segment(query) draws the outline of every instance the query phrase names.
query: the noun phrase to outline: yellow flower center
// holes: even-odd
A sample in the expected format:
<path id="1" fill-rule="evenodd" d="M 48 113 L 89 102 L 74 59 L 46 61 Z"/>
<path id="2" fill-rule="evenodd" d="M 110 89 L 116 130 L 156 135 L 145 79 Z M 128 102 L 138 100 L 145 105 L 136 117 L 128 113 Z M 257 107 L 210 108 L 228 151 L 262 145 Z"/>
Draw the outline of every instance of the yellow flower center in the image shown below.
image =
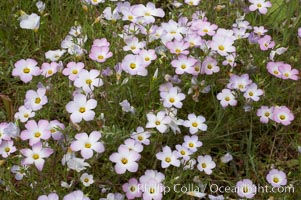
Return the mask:
<path id="1" fill-rule="evenodd" d="M 270 113 L 269 112 L 265 112 L 264 116 L 265 115 L 267 117 L 271 116 L 270 115 Z"/>
<path id="2" fill-rule="evenodd" d="M 6 151 L 4 152 L 8 152 L 6 153 L 10 152 L 10 148 L 8 147 L 7 146 L 4 150 Z"/>
<path id="3" fill-rule="evenodd" d="M 131 69 L 135 69 L 136 68 L 136 64 L 135 63 L 131 63 L 130 66 Z"/>
<path id="4" fill-rule="evenodd" d="M 85 146 L 85 148 L 91 148 L 91 144 L 90 143 L 86 143 Z"/>
<path id="5" fill-rule="evenodd" d="M 51 133 L 55 133 L 56 131 L 53 127 L 50 131 Z"/>
<path id="6" fill-rule="evenodd" d="M 152 194 L 155 193 L 155 189 L 154 188 L 150 188 L 149 192 Z"/>
<path id="7" fill-rule="evenodd" d="M 143 137 L 139 135 L 138 138 L 139 141 L 142 141 L 143 139 Z"/>
<path id="8" fill-rule="evenodd" d="M 35 154 L 31 157 L 35 160 L 39 159 L 39 155 L 37 154 Z"/>
<path id="9" fill-rule="evenodd" d="M 186 155 L 186 152 L 183 150 L 180 151 L 181 155 Z"/>
<path id="10" fill-rule="evenodd" d="M 278 117 L 282 120 L 285 120 L 286 118 L 286 116 L 285 115 L 281 115 Z"/>
<path id="11" fill-rule="evenodd" d="M 36 132 L 34 136 L 37 138 L 38 138 L 42 135 L 41 134 L 40 132 Z"/>
<path id="12" fill-rule="evenodd" d="M 208 29 L 203 29 L 203 32 L 207 33 L 208 31 Z"/>
<path id="13" fill-rule="evenodd" d="M 99 60 L 103 60 L 104 58 L 104 56 L 100 55 L 98 57 Z"/>
<path id="14" fill-rule="evenodd" d="M 145 61 L 149 61 L 150 59 L 151 58 L 147 57 L 146 56 Z"/>
<path id="15" fill-rule="evenodd" d="M 197 127 L 198 125 L 198 123 L 197 122 L 193 122 L 192 125 L 193 127 Z"/>
<path id="16" fill-rule="evenodd" d="M 181 50 L 180 49 L 176 49 L 175 51 L 177 54 L 181 53 Z"/>
<path id="17" fill-rule="evenodd" d="M 195 146 L 194 145 L 193 143 L 189 143 L 189 147 L 191 148 Z"/>
<path id="18" fill-rule="evenodd" d="M 90 85 L 92 82 L 92 80 L 91 79 L 87 79 L 86 81 L 87 82 L 85 83 Z"/>
<path id="19" fill-rule="evenodd" d="M 218 48 L 220 51 L 224 51 L 225 49 L 223 45 L 219 45 Z"/>
<path id="20" fill-rule="evenodd" d="M 244 193 L 248 193 L 249 190 L 247 186 L 245 186 L 244 185 L 243 190 Z"/>
<path id="21" fill-rule="evenodd" d="M 147 13 L 146 11 L 145 16 L 150 16 L 151 15 L 148 11 Z"/>
<path id="22" fill-rule="evenodd" d="M 175 32 L 177 31 L 171 31 L 170 34 L 172 34 L 172 35 L 177 33 Z"/>
<path id="23" fill-rule="evenodd" d="M 41 100 L 39 97 L 35 99 L 35 103 L 38 104 L 42 101 Z"/>
<path id="24" fill-rule="evenodd" d="M 47 72 L 49 75 L 53 73 L 53 71 L 52 70 L 48 70 L 48 72 Z"/>
<path id="25" fill-rule="evenodd" d="M 25 117 L 23 118 L 28 118 L 29 117 L 29 113 L 28 115 L 27 113 L 23 115 Z"/>
<path id="26" fill-rule="evenodd" d="M 130 20 L 133 20 L 133 16 L 128 16 L 129 21 Z"/>
<path id="27" fill-rule="evenodd" d="M 166 157 L 165 160 L 168 164 L 169 163 L 171 162 L 171 158 L 170 157 Z"/>
<path id="28" fill-rule="evenodd" d="M 249 92 L 249 96 L 253 96 L 254 95 L 253 92 Z"/>
<path id="29" fill-rule="evenodd" d="M 30 72 L 30 69 L 26 67 L 26 68 L 23 69 L 23 72 L 27 74 Z"/>
<path id="30" fill-rule="evenodd" d="M 74 69 L 73 71 L 72 69 L 72 74 L 77 74 L 78 72 L 78 70 Z"/>
<path id="31" fill-rule="evenodd" d="M 276 70 L 274 70 L 273 73 L 277 75 L 280 73 Z"/>
<path id="32" fill-rule="evenodd" d="M 274 177 L 273 180 L 274 183 L 278 183 L 279 181 L 280 180 L 276 177 Z"/>
<path id="33" fill-rule="evenodd" d="M 207 67 L 208 69 L 212 69 L 213 68 L 211 64 L 210 63 Z"/>
<path id="34" fill-rule="evenodd" d="M 123 157 L 121 161 L 123 164 L 127 164 L 128 163 L 128 159 L 124 158 Z"/>
<path id="35" fill-rule="evenodd" d="M 83 107 L 82 106 L 79 110 L 80 113 L 84 113 L 86 109 Z"/>
<path id="36" fill-rule="evenodd" d="M 201 164 L 202 168 L 206 168 L 207 167 L 206 163 L 203 163 Z"/>
<path id="37" fill-rule="evenodd" d="M 196 72 L 199 72 L 200 71 L 200 67 L 199 66 L 195 66 L 194 68 Z"/>
<path id="38" fill-rule="evenodd" d="M 85 177 L 84 182 L 88 183 L 86 182 L 89 182 L 89 180 L 90 179 L 86 178 Z"/>
<path id="39" fill-rule="evenodd" d="M 284 74 L 285 77 L 289 77 L 289 74 L 287 73 Z"/>
<path id="40" fill-rule="evenodd" d="M 174 104 L 175 100 L 174 98 L 170 98 L 169 100 L 172 104 L 173 102 Z"/>
<path id="41" fill-rule="evenodd" d="M 259 8 L 263 7 L 262 6 L 262 4 L 258 3 L 257 6 Z"/>
<path id="42" fill-rule="evenodd" d="M 185 69 L 186 67 L 185 63 L 184 65 L 183 63 L 181 66 L 182 69 Z"/>
<path id="43" fill-rule="evenodd" d="M 156 121 L 155 123 L 156 125 L 160 125 L 160 121 Z"/>
<path id="44" fill-rule="evenodd" d="M 135 50 L 136 48 L 136 46 L 131 46 L 131 50 Z"/>
<path id="45" fill-rule="evenodd" d="M 133 192 L 137 189 L 133 186 L 131 186 L 130 189 L 131 192 Z"/>
<path id="46" fill-rule="evenodd" d="M 226 97 L 225 98 L 226 101 L 230 101 L 230 97 L 228 96 Z"/>

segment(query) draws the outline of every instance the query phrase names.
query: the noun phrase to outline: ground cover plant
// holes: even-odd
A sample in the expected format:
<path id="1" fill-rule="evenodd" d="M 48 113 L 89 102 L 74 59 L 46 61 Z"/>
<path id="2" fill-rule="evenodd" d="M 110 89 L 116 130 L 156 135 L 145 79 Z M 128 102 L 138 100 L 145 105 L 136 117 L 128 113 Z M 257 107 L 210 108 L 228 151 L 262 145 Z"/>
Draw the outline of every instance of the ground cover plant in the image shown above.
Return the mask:
<path id="1" fill-rule="evenodd" d="M 110 200 L 133 199 L 216 199 L 301 199 L 301 172 L 300 107 L 301 19 L 301 2 L 292 0 L 244 0 L 126 1 L 85 0 L 29 1 L 15 1 L 0 1 L 0 99 L 0 199 L 37 199 L 41 200 L 106 199 Z"/>

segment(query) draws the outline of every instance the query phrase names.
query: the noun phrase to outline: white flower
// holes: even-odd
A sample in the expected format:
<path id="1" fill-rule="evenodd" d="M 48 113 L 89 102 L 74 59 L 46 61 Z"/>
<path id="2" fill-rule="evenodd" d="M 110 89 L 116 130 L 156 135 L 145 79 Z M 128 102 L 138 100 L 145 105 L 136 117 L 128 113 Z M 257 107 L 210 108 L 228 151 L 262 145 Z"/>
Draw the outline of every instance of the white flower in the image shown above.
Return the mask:
<path id="1" fill-rule="evenodd" d="M 208 175 L 212 173 L 212 169 L 216 167 L 216 165 L 214 161 L 213 161 L 211 156 L 210 155 L 206 155 L 204 156 L 198 156 L 197 161 L 198 159 L 198 163 L 197 167 L 200 171 L 204 171 Z"/>
<path id="2" fill-rule="evenodd" d="M 68 168 L 76 171 L 79 172 L 86 169 L 86 167 L 90 167 L 90 166 L 86 161 L 85 163 L 85 159 L 78 158 L 76 157 L 74 152 L 68 152 L 68 153 L 64 155 L 61 162 L 62 162 L 62 165 L 67 165 Z"/>
<path id="3" fill-rule="evenodd" d="M 156 158 L 159 160 L 161 160 L 161 166 L 162 168 L 166 168 L 170 166 L 171 165 L 178 167 L 180 166 L 180 160 L 178 160 L 179 156 L 178 152 L 176 151 L 171 151 L 170 147 L 166 146 L 164 148 L 163 146 L 163 151 L 156 154 Z"/>
<path id="4" fill-rule="evenodd" d="M 192 135 L 193 134 L 197 133 L 198 130 L 205 131 L 207 130 L 207 126 L 205 123 L 204 125 L 205 119 L 202 115 L 197 116 L 193 113 L 188 115 L 188 120 L 185 120 L 183 124 L 185 127 L 189 127 L 189 131 Z"/>
<path id="5" fill-rule="evenodd" d="M 85 173 L 81 175 L 80 179 L 84 186 L 88 187 L 89 186 L 94 183 L 93 175 L 89 175 L 88 173 Z"/>
<path id="6" fill-rule="evenodd" d="M 39 0 L 36 4 L 36 8 L 37 7 L 39 12 L 42 13 L 44 12 L 46 4 L 44 2 L 40 1 Z"/>
<path id="7" fill-rule="evenodd" d="M 40 21 L 40 16 L 36 15 L 38 14 L 32 13 L 31 15 L 23 14 L 20 18 L 20 27 L 23 29 L 31 29 L 35 31 L 37 31 L 39 29 Z"/>
<path id="8" fill-rule="evenodd" d="M 118 104 L 121 106 L 123 111 L 125 112 L 129 112 L 134 113 L 135 111 L 134 107 L 130 105 L 131 104 L 127 101 L 129 100 L 124 100 Z"/>
<path id="9" fill-rule="evenodd" d="M 48 59 L 52 61 L 58 61 L 61 57 L 66 51 L 67 50 L 63 50 L 57 49 L 59 50 L 50 50 L 45 53 L 46 60 L 47 59 Z"/>
<path id="10" fill-rule="evenodd" d="M 233 160 L 233 156 L 229 153 L 226 153 L 225 155 L 221 157 L 221 162 L 226 163 L 231 162 L 229 161 Z"/>
<path id="11" fill-rule="evenodd" d="M 156 115 L 152 113 L 148 113 L 147 116 L 148 121 L 146 125 L 146 128 L 157 128 L 157 130 L 161 133 L 167 132 L 166 131 L 168 127 L 168 123 L 169 124 L 171 123 L 171 119 L 170 117 L 166 115 L 165 111 L 159 111 Z"/>

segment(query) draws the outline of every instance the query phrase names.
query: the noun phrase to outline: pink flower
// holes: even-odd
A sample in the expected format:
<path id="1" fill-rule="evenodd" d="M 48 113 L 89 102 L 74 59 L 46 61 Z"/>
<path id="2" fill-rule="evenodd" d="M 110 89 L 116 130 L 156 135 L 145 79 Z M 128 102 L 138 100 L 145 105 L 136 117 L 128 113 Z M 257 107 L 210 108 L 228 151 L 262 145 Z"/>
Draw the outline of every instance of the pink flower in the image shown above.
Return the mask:
<path id="1" fill-rule="evenodd" d="M 77 77 L 79 73 L 84 67 L 84 63 L 80 62 L 76 63 L 77 62 L 70 62 L 67 64 L 67 68 L 65 68 L 62 72 L 65 76 L 69 76 L 67 77 L 72 81 L 74 81 Z"/>
<path id="2" fill-rule="evenodd" d="M 125 39 L 126 46 L 123 47 L 123 50 L 126 51 L 132 51 L 132 53 L 136 54 L 140 54 L 138 53 L 145 47 L 146 43 L 145 41 L 139 42 L 138 38 L 134 37 L 130 37 L 132 38 Z"/>
<path id="3" fill-rule="evenodd" d="M 24 106 L 23 106 L 19 107 L 17 114 L 16 112 L 15 114 L 15 119 L 19 119 L 20 121 L 24 123 L 25 122 L 30 118 L 34 117 L 35 116 L 35 112 L 31 111 L 33 110 L 27 106 L 28 107 Z"/>
<path id="4" fill-rule="evenodd" d="M 130 74 L 130 75 L 134 75 L 147 76 L 148 73 L 146 67 L 144 60 L 141 55 L 136 55 L 128 54 L 130 55 L 126 55 L 121 64 L 121 66 L 122 70 Z"/>
<path id="5" fill-rule="evenodd" d="M 217 25 L 213 24 L 209 23 L 211 22 L 201 20 L 197 20 L 197 21 L 193 23 L 192 21 L 192 29 L 196 31 L 198 35 L 203 36 L 207 35 L 211 36 L 215 35 L 215 31 L 218 27 Z"/>
<path id="6" fill-rule="evenodd" d="M 51 193 L 48 195 L 42 195 L 38 197 L 38 200 L 59 200 L 59 196 L 55 193 Z"/>
<path id="7" fill-rule="evenodd" d="M 187 73 L 192 74 L 194 71 L 194 67 L 193 69 L 194 64 L 198 61 L 196 59 L 192 57 L 188 57 L 184 55 L 179 55 L 177 59 L 172 61 L 171 64 L 175 69 L 176 67 L 176 74 L 182 74 Z"/>
<path id="8" fill-rule="evenodd" d="M 39 143 L 41 139 L 46 140 L 47 140 L 51 137 L 49 128 L 48 130 L 49 122 L 46 120 L 39 120 L 38 123 L 34 120 L 29 120 L 25 126 L 26 128 L 27 129 L 22 131 L 20 136 L 22 140 L 29 140 L 29 144 L 32 146 L 37 143 Z"/>
<path id="9" fill-rule="evenodd" d="M 280 73 L 279 67 L 285 63 L 281 62 L 269 62 L 267 65 L 267 69 L 269 73 L 279 78 L 283 77 L 282 76 L 281 71 Z"/>
<path id="10" fill-rule="evenodd" d="M 252 4 L 249 6 L 249 10 L 252 11 L 254 11 L 258 9 L 258 11 L 262 14 L 266 14 L 267 12 L 267 8 L 271 7 L 272 5 L 270 1 L 262 0 L 250 0 L 248 1 Z"/>
<path id="11" fill-rule="evenodd" d="M 89 136 L 87 133 L 80 133 L 75 135 L 76 141 L 74 141 L 72 142 L 70 147 L 72 151 L 81 151 L 81 154 L 84 159 L 88 159 L 92 157 L 93 155 L 93 150 L 98 153 L 103 153 L 104 151 L 104 145 L 100 142 L 97 141 L 101 138 L 101 133 L 97 131 L 93 131 Z"/>
<path id="12" fill-rule="evenodd" d="M 229 105 L 234 106 L 236 106 L 237 102 L 237 101 L 234 96 L 232 91 L 228 89 L 223 89 L 222 92 L 218 93 L 217 95 L 217 99 L 220 100 L 221 105 L 225 108 L 226 107 Z"/>
<path id="13" fill-rule="evenodd" d="M 33 59 L 25 59 L 27 60 L 21 59 L 14 64 L 15 68 L 13 69 L 12 74 L 14 76 L 19 76 L 21 80 L 25 83 L 27 83 L 31 81 L 33 76 L 37 76 L 41 74 L 40 68 L 38 67 L 37 66 L 37 61 L 36 61 Z"/>
<path id="14" fill-rule="evenodd" d="M 248 86 L 247 90 L 245 91 L 244 96 L 247 99 L 252 99 L 254 101 L 259 101 L 260 97 L 259 99 L 259 96 L 263 95 L 263 90 L 257 88 L 257 85 L 254 83 L 252 83 L 252 84 Z"/>
<path id="15" fill-rule="evenodd" d="M 217 62 L 214 58 L 207 56 L 203 62 L 202 64 L 201 73 L 202 74 L 213 75 L 211 74 L 215 73 L 219 72 L 220 68 L 217 66 Z"/>
<path id="16" fill-rule="evenodd" d="M 31 111 L 36 111 L 41 109 L 44 104 L 48 103 L 48 99 L 46 95 L 46 89 L 44 88 L 40 88 L 36 91 L 32 90 L 27 91 L 26 93 L 25 102 L 25 106 L 31 109 L 33 110 Z"/>
<path id="17" fill-rule="evenodd" d="M 59 140 L 63 139 L 63 135 L 61 131 L 61 130 L 65 129 L 65 125 L 57 120 L 54 120 L 50 121 L 48 128 L 50 130 L 51 136 L 54 140 Z"/>
<path id="18" fill-rule="evenodd" d="M 269 108 L 268 106 L 261 106 L 260 109 L 257 110 L 257 116 L 260 117 L 260 122 L 265 123 L 263 124 L 267 124 L 270 119 L 272 120 L 273 118 L 273 108 Z"/>
<path id="19" fill-rule="evenodd" d="M 48 158 L 53 152 L 53 149 L 49 148 L 44 148 L 42 147 L 42 143 L 39 142 L 32 146 L 32 149 L 21 149 L 20 152 L 27 158 L 25 158 L 21 161 L 22 165 L 28 165 L 35 164 L 35 165 L 39 171 L 42 171 L 45 161 L 44 158 Z"/>
<path id="20" fill-rule="evenodd" d="M 90 198 L 85 196 L 84 194 L 81 190 L 77 190 L 75 191 L 74 191 L 64 196 L 63 200 L 90 200 Z"/>
<path id="21" fill-rule="evenodd" d="M 282 74 L 281 78 L 284 79 L 298 80 L 300 78 L 298 77 L 299 71 L 296 69 L 292 69 L 291 65 L 287 64 L 282 64 L 284 65 L 280 65 L 278 68 L 281 74 Z"/>
<path id="22" fill-rule="evenodd" d="M 138 180 L 134 178 L 131 178 L 128 183 L 123 184 L 122 188 L 123 190 L 126 194 L 127 199 L 128 199 L 132 200 L 130 199 L 140 198 L 142 195 L 142 193 L 138 186 L 139 184 Z"/>
<path id="23" fill-rule="evenodd" d="M 133 139 L 129 138 L 130 139 L 127 139 L 123 142 L 125 143 L 119 146 L 127 147 L 130 151 L 136 151 L 137 153 L 141 153 L 143 150 L 143 145 L 141 143 L 137 142 Z"/>
<path id="24" fill-rule="evenodd" d="M 286 126 L 290 124 L 292 123 L 290 122 L 294 120 L 294 116 L 292 112 L 285 106 L 280 106 L 282 107 L 274 107 L 273 116 L 273 120 L 278 123 L 280 123 Z"/>
<path id="25" fill-rule="evenodd" d="M 147 50 L 141 50 L 139 53 L 139 57 L 140 55 L 143 59 L 144 65 L 146 66 L 150 65 L 153 60 L 156 60 L 157 56 L 155 52 L 155 50 L 151 49 Z"/>
<path id="26" fill-rule="evenodd" d="M 6 133 L 8 132 L 4 130 L 8 127 L 9 123 L 3 122 L 1 123 L 0 124 L 0 143 L 4 141 L 2 140 L 11 140 L 11 136 L 8 134 Z"/>
<path id="27" fill-rule="evenodd" d="M 260 49 L 264 51 L 268 51 L 266 50 L 271 49 L 275 46 L 275 42 L 270 39 L 272 39 L 271 36 L 267 35 L 265 35 L 265 36 L 259 39 L 258 42 L 260 46 Z"/>
<path id="28" fill-rule="evenodd" d="M 243 74 L 240 76 L 233 74 L 232 76 L 231 74 L 230 80 L 227 86 L 230 89 L 237 89 L 241 91 L 241 92 L 245 92 L 250 84 L 252 83 L 252 80 L 249 79 L 249 75 L 247 74 Z"/>
<path id="29" fill-rule="evenodd" d="M 109 58 L 113 56 L 113 54 L 114 53 L 110 52 L 109 47 L 105 46 L 100 47 L 96 46 L 92 46 L 89 56 L 90 58 L 91 59 L 100 63 L 103 63 L 104 62 Z"/>
<path id="30" fill-rule="evenodd" d="M 74 100 L 70 102 L 66 105 L 66 108 L 67 112 L 71 113 L 71 115 L 70 117 L 72 122 L 74 123 L 78 123 L 82 121 L 83 118 L 86 121 L 90 121 L 94 119 L 95 113 L 95 112 L 91 110 L 94 109 L 97 105 L 97 101 L 93 99 L 91 99 L 87 100 L 86 96 L 82 94 L 77 94 L 74 96 Z"/>
<path id="31" fill-rule="evenodd" d="M 54 62 L 49 63 L 51 64 L 47 63 L 43 63 L 41 67 L 41 69 L 42 75 L 46 77 L 47 78 L 55 74 L 58 70 L 58 63 Z"/>
<path id="32" fill-rule="evenodd" d="M 189 53 L 189 51 L 187 50 L 190 46 L 190 44 L 189 43 L 182 40 L 181 41 L 175 40 L 174 41 L 170 41 L 166 43 L 166 47 L 169 49 L 172 54 L 180 55 L 178 54 L 188 55 Z"/>
<path id="33" fill-rule="evenodd" d="M 13 144 L 15 143 L 11 140 L 9 141 L 2 141 L 0 144 L 0 154 L 1 154 L 3 158 L 7 158 L 10 154 L 15 152 L 16 151 L 16 147 Z"/>
<path id="34" fill-rule="evenodd" d="M 138 169 L 138 164 L 136 163 L 140 158 L 141 157 L 140 154 L 135 151 L 130 151 L 127 147 L 121 146 L 118 149 L 118 153 L 113 153 L 109 158 L 112 162 L 116 163 L 115 166 L 115 170 L 117 174 L 124 174 L 127 170 L 131 172 L 136 172 Z"/>
<path id="35" fill-rule="evenodd" d="M 110 45 L 110 44 L 107 40 L 106 38 L 103 38 L 99 39 L 95 39 L 93 42 L 92 48 L 93 47 L 109 47 Z"/>
<path id="36" fill-rule="evenodd" d="M 133 132 L 131 136 L 131 138 L 135 139 L 135 141 L 145 145 L 149 145 L 150 144 L 150 140 L 148 139 L 151 135 L 150 132 L 146 131 L 144 131 L 143 127 L 140 127 L 140 126 L 136 128 L 136 132 Z"/>

